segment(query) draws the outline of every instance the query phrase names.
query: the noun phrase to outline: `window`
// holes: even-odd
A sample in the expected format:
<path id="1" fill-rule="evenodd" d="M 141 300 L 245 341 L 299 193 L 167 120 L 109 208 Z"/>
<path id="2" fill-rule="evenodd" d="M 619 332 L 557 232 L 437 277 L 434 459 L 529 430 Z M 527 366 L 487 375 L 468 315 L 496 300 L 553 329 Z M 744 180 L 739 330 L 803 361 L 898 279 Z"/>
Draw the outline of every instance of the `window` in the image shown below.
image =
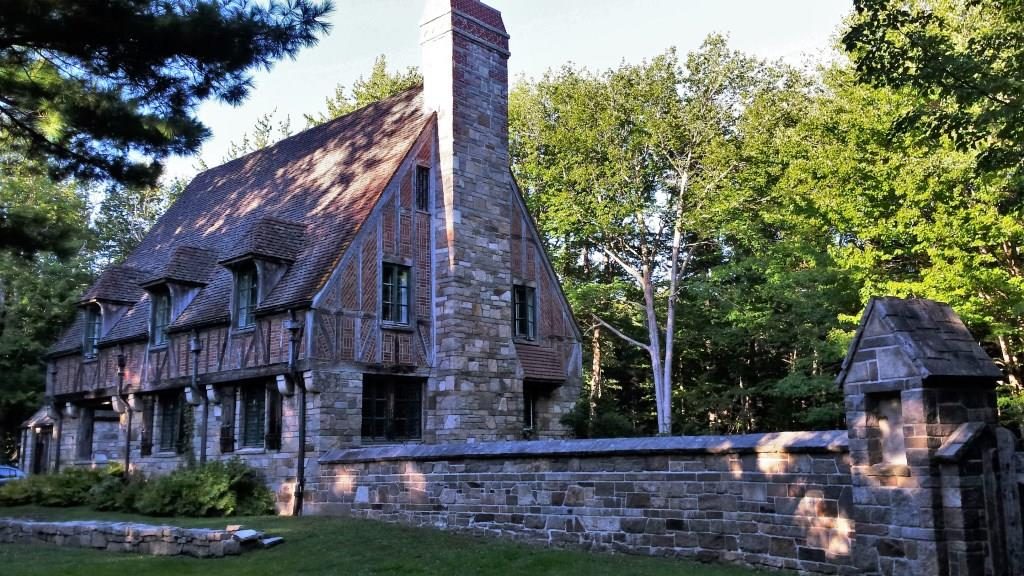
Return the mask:
<path id="1" fill-rule="evenodd" d="M 368 376 L 364 376 L 363 395 L 362 436 L 365 441 L 390 441 L 413 440 L 421 438 L 422 392 L 422 383 L 420 379 L 393 377 Z"/>
<path id="2" fill-rule="evenodd" d="M 94 414 L 93 408 L 88 408 L 84 407 L 80 409 L 79 432 L 77 446 L 77 459 L 82 460 L 91 460 L 93 452 Z"/>
<path id="3" fill-rule="evenodd" d="M 410 300 L 409 285 L 410 270 L 408 267 L 384 262 L 382 280 L 382 321 L 403 324 L 409 324 L 409 304 Z"/>
<path id="4" fill-rule="evenodd" d="M 184 452 L 183 425 L 183 401 L 181 392 L 165 395 L 160 398 L 159 449 L 162 453 L 174 451 L 180 453 Z"/>
<path id="5" fill-rule="evenodd" d="M 257 273 L 255 267 L 251 266 L 236 271 L 235 317 L 235 328 L 248 328 L 255 325 L 254 315 L 257 302 L 258 291 L 257 282 Z"/>
<path id="6" fill-rule="evenodd" d="M 153 433 L 155 406 L 155 397 L 148 395 L 143 398 L 142 420 L 140 444 L 140 452 L 142 456 L 148 456 L 152 454 L 153 440 Z"/>
<path id="7" fill-rule="evenodd" d="M 279 450 L 281 446 L 282 398 L 276 387 L 275 381 L 271 381 L 269 385 L 253 384 L 239 387 L 241 417 L 239 426 L 240 448 L 265 448 L 269 450 Z M 222 428 L 221 446 L 222 452 L 231 452 L 234 448 L 234 442 L 230 432 Z M 233 423 L 234 413 L 226 415 L 221 426 L 234 426 L 227 423 L 228 416 Z M 233 390 L 229 395 L 233 399 L 235 394 Z"/>
<path id="8" fill-rule="evenodd" d="M 241 410 L 242 414 L 241 431 L 241 447 L 246 448 L 264 448 L 264 443 L 266 408 L 266 390 L 261 386 L 246 386 L 241 389 Z"/>
<path id="9" fill-rule="evenodd" d="M 430 168 L 423 166 L 417 166 L 416 170 L 415 191 L 415 197 L 416 209 L 424 211 L 429 210 L 429 192 Z"/>
<path id="10" fill-rule="evenodd" d="M 535 288 L 527 286 L 517 285 L 514 288 L 514 337 L 533 341 L 536 337 L 536 313 Z"/>
<path id="11" fill-rule="evenodd" d="M 153 345 L 163 345 L 167 343 L 167 336 L 166 329 L 170 322 L 170 296 L 168 291 L 163 291 L 152 294 L 153 307 L 151 325 L 150 340 Z"/>
<path id="12" fill-rule="evenodd" d="M 102 322 L 102 314 L 98 305 L 89 305 L 85 311 L 85 316 L 86 320 L 83 347 L 83 354 L 87 357 L 96 357 L 98 346 L 98 342 L 101 336 Z"/>

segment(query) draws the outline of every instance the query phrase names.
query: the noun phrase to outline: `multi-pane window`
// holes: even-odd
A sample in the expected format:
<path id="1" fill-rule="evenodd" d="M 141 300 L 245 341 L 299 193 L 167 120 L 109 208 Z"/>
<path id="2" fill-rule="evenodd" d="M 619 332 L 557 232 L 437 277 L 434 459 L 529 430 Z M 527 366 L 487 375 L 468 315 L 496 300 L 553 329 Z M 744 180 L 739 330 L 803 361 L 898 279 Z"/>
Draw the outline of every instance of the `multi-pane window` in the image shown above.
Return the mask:
<path id="1" fill-rule="evenodd" d="M 92 408 L 86 407 L 80 408 L 79 435 L 77 439 L 77 452 L 76 457 L 80 460 L 91 460 L 93 453 L 94 412 Z"/>
<path id="2" fill-rule="evenodd" d="M 418 379 L 395 377 L 390 378 L 365 376 L 363 386 L 363 409 L 361 434 L 365 441 L 392 441 L 413 440 L 421 438 L 422 403 L 422 381 Z"/>
<path id="3" fill-rule="evenodd" d="M 262 386 L 256 385 L 250 385 L 241 388 L 241 444 L 242 448 L 261 448 L 265 446 L 266 389 Z"/>
<path id="4" fill-rule="evenodd" d="M 425 211 L 429 209 L 429 192 L 430 170 L 427 166 L 417 166 L 416 170 L 415 191 L 415 195 L 416 209 Z"/>
<path id="5" fill-rule="evenodd" d="M 153 345 L 162 345 L 167 343 L 167 334 L 166 329 L 170 322 L 170 295 L 166 290 L 152 294 L 152 298 L 153 308 L 152 315 L 150 339 Z"/>
<path id="6" fill-rule="evenodd" d="M 235 314 L 235 328 L 247 328 L 255 325 L 255 311 L 257 303 L 258 290 L 257 285 L 257 273 L 255 267 L 250 266 L 237 270 L 236 275 Z"/>
<path id="7" fill-rule="evenodd" d="M 382 277 L 382 321 L 403 324 L 409 324 L 409 315 L 410 293 L 409 287 L 410 281 L 410 271 L 409 267 L 384 262 Z"/>
<path id="8" fill-rule="evenodd" d="M 515 285 L 513 290 L 514 302 L 514 329 L 515 337 L 528 340 L 534 340 L 536 337 L 536 297 L 535 288 L 529 286 Z"/>
<path id="9" fill-rule="evenodd" d="M 99 306 L 95 305 L 91 305 L 85 309 L 85 330 L 83 346 L 83 354 L 87 357 L 93 357 L 97 354 L 98 342 L 101 336 L 102 316 Z"/>
<path id="10" fill-rule="evenodd" d="M 180 392 L 161 396 L 159 403 L 159 448 L 160 452 L 182 451 L 183 444 L 182 440 L 183 416 L 183 400 Z"/>

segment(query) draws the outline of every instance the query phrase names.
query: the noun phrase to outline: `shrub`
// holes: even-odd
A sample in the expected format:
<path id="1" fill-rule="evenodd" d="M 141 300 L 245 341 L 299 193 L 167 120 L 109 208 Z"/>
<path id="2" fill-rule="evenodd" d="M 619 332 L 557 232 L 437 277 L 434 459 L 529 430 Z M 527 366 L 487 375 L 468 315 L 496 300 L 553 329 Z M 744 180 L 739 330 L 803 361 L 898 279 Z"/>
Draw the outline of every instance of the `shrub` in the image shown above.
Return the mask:
<path id="1" fill-rule="evenodd" d="M 58 507 L 83 505 L 87 502 L 91 488 L 107 475 L 103 470 L 75 468 L 66 468 L 59 473 L 44 475 L 34 475 L 22 480 L 11 482 L 0 488 L 0 504 L 7 506 L 29 504 Z"/>
<path id="2" fill-rule="evenodd" d="M 146 485 L 146 476 L 140 472 L 133 472 L 126 477 L 122 475 L 108 475 L 90 489 L 87 503 L 93 509 L 105 511 L 116 511 L 131 512 L 136 511 L 136 503 Z"/>
<path id="3" fill-rule="evenodd" d="M 36 477 L 29 477 L 29 478 L 13 481 L 6 484 L 0 487 L 0 506 L 14 506 L 30 504 L 35 501 L 35 495 L 38 483 L 35 480 Z"/>
<path id="4" fill-rule="evenodd" d="M 248 515 L 266 514 L 272 511 L 273 497 L 259 473 L 238 460 L 226 462 L 211 462 L 202 466 L 178 469 L 167 475 L 150 479 L 136 501 L 136 508 L 140 513 L 157 516 L 224 516 L 241 514 Z"/>

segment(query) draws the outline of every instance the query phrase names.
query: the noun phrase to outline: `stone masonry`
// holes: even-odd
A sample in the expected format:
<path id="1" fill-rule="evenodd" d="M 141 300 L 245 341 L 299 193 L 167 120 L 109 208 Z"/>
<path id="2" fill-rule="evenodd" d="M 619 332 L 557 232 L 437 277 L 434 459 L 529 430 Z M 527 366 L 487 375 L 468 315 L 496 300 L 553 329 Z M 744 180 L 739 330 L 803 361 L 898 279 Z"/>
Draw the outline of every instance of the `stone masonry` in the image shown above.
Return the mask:
<path id="1" fill-rule="evenodd" d="M 522 381 L 517 376 L 516 355 L 512 337 L 511 225 L 510 221 L 512 188 L 507 139 L 508 37 L 499 12 L 475 0 L 429 0 L 421 26 L 425 108 L 436 111 L 441 184 L 438 196 L 434 235 L 436 363 L 427 389 L 437 409 L 427 417 L 426 428 L 433 431 L 437 442 L 465 440 L 470 437 L 482 440 L 518 438 L 522 429 Z"/>
<path id="2" fill-rule="evenodd" d="M 1024 551 L 1019 507 L 1024 457 L 1013 435 L 997 426 L 994 387 L 1001 374 L 949 307 L 932 301 L 885 298 L 870 301 L 838 379 L 846 398 L 848 430 L 724 436 L 518 442 L 493 442 L 335 449 L 322 458 L 315 507 L 320 513 L 348 515 L 489 534 L 559 546 L 724 561 L 817 574 L 956 576 L 1017 576 Z"/>
<path id="3" fill-rule="evenodd" d="M 24 520 L 0 518 L 0 543 L 31 544 L 46 544 L 67 547 L 85 548 L 115 552 L 139 553 L 160 556 L 186 555 L 201 558 L 213 558 L 240 554 L 243 550 L 242 544 L 230 531 L 206 529 L 187 529 L 175 527 L 122 522 L 77 521 L 73 522 L 39 522 Z"/>

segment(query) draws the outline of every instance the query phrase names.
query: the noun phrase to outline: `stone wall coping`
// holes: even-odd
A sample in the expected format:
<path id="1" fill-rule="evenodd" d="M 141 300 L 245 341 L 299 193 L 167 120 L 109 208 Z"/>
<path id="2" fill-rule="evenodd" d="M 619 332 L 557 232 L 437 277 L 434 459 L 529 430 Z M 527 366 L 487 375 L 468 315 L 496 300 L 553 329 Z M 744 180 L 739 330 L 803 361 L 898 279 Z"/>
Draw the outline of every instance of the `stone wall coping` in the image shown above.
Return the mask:
<path id="1" fill-rule="evenodd" d="M 988 426 L 983 422 L 965 422 L 958 427 L 953 433 L 949 435 L 940 447 L 935 454 L 935 458 L 940 461 L 947 462 L 956 462 L 960 461 L 965 450 Z"/>
<path id="2" fill-rule="evenodd" d="M 799 453 L 839 453 L 848 451 L 848 436 L 846 430 L 833 430 L 709 436 L 674 436 L 631 438 L 483 442 L 475 443 L 412 444 L 332 449 L 318 460 L 322 463 L 356 463 L 388 461 L 520 458 L 556 456 L 612 456 L 690 454 Z"/>

